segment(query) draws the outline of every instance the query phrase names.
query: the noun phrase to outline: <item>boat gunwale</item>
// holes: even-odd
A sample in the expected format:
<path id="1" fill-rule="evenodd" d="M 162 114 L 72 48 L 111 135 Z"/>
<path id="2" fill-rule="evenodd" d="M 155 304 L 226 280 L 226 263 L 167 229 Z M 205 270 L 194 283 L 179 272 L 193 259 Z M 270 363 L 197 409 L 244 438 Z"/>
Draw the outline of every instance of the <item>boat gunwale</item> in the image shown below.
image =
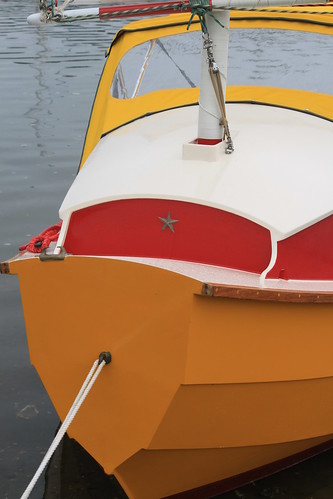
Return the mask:
<path id="1" fill-rule="evenodd" d="M 264 288 L 245 286 L 238 286 L 215 283 L 202 283 L 201 296 L 222 298 L 243 299 L 261 301 L 266 301 L 290 303 L 303 303 L 324 304 L 333 303 L 333 292 L 325 291 L 315 291 L 293 290 L 270 288 Z"/>
<path id="2" fill-rule="evenodd" d="M 183 275 L 189 278 L 201 281 L 201 294 L 195 293 L 198 296 L 213 298 L 222 298 L 272 302 L 292 303 L 323 304 L 328 304 L 333 303 L 333 291 L 317 290 L 292 289 L 280 288 L 272 288 L 256 286 L 239 286 L 241 285 L 207 282 L 202 279 Z M 40 260 L 40 254 L 30 253 L 24 250 L 9 260 L 4 261 L 0 263 L 0 274 L 20 274 L 16 269 L 12 269 L 10 265 L 29 260 Z M 67 254 L 66 257 L 83 258 L 101 258 L 114 260 L 118 258 L 111 257 L 76 255 Z M 150 266 L 152 266 L 148 263 L 136 262 L 132 262 Z M 176 272 L 169 269 L 161 268 L 168 272 Z"/>

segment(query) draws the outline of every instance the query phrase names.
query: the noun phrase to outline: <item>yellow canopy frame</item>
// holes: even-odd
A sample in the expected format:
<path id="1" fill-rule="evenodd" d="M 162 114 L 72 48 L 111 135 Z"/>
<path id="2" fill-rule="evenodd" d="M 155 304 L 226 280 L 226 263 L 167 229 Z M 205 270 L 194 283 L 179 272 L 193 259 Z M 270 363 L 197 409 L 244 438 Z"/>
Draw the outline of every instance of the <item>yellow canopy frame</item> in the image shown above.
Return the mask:
<path id="1" fill-rule="evenodd" d="M 111 96 L 110 89 L 113 78 L 119 63 L 125 54 L 133 47 L 153 39 L 179 34 L 186 32 L 188 26 L 189 14 L 178 14 L 160 18 L 148 19 L 132 23 L 119 31 L 116 35 L 107 54 L 107 58 L 97 91 L 87 131 L 80 164 L 80 168 L 103 135 L 125 124 L 143 116 L 164 110 L 197 103 L 199 96 L 199 88 L 184 88 L 160 90 L 131 99 L 118 99 Z M 230 27 L 234 29 L 246 28 L 259 29 L 263 28 L 302 31 L 333 35 L 333 3 L 323 7 L 313 7 L 266 9 L 251 12 L 237 11 L 232 11 Z M 333 96 L 303 91 L 254 86 L 228 86 L 227 91 L 227 102 L 249 102 L 280 106 L 299 110 L 333 120 Z M 193 21 L 188 31 L 197 31 L 201 29 L 199 21 Z"/>

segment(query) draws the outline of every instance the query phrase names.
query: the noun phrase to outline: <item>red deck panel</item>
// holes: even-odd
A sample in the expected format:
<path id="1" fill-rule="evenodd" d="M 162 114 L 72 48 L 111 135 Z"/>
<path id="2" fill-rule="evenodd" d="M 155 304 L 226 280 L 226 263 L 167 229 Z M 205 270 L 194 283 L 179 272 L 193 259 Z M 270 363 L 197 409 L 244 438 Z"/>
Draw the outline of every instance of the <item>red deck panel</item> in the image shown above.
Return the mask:
<path id="1" fill-rule="evenodd" d="M 154 199 L 129 199 L 109 202 L 92 206 L 73 213 L 64 245 L 67 252 L 72 254 L 114 256 L 132 256 L 180 260 L 210 264 L 259 273 L 263 271 L 269 263 L 271 255 L 270 234 L 268 230 L 253 222 L 231 213 L 210 207 L 181 201 Z M 169 213 L 171 219 L 179 221 L 172 223 L 173 231 L 167 226 L 162 230 L 164 224 L 159 217 L 166 219 Z"/>

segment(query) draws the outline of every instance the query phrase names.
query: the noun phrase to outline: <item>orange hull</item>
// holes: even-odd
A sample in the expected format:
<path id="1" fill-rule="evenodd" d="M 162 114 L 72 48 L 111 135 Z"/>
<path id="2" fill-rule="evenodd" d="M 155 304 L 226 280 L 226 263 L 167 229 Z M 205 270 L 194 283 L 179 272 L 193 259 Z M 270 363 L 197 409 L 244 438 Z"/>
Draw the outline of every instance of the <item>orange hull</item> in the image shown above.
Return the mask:
<path id="1" fill-rule="evenodd" d="M 105 368 L 68 431 L 103 467 L 107 473 L 114 473 L 129 497 L 147 499 L 167 496 L 229 478 L 307 450 L 330 440 L 333 433 L 333 401 L 329 395 L 333 389 L 331 354 L 333 346 L 331 327 L 333 320 L 333 303 L 291 303 L 203 296 L 201 282 L 182 275 L 141 264 L 105 258 L 68 257 L 63 261 L 41 262 L 38 258 L 18 259 L 9 262 L 9 271 L 19 275 L 31 360 L 38 372 L 62 421 L 70 407 L 88 370 L 100 351 L 111 350 L 113 361 Z"/>

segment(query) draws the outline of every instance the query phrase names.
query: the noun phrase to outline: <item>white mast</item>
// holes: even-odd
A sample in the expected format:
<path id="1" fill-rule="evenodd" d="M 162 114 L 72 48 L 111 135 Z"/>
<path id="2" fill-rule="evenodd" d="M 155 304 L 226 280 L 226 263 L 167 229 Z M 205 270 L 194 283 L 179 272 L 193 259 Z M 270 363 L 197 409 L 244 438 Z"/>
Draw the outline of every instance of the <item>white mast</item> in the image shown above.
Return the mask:
<path id="1" fill-rule="evenodd" d="M 214 17 L 206 14 L 206 22 L 208 33 L 208 37 L 204 38 L 204 43 L 202 52 L 199 109 L 198 142 L 202 144 L 213 144 L 221 141 L 224 133 L 224 128 L 221 122 L 221 111 L 214 89 L 209 71 L 209 61 L 206 47 L 209 39 L 212 41 L 212 49 L 217 71 L 219 71 L 221 80 L 224 99 L 226 90 L 228 57 L 229 35 L 230 12 L 221 10 L 213 10 Z"/>

